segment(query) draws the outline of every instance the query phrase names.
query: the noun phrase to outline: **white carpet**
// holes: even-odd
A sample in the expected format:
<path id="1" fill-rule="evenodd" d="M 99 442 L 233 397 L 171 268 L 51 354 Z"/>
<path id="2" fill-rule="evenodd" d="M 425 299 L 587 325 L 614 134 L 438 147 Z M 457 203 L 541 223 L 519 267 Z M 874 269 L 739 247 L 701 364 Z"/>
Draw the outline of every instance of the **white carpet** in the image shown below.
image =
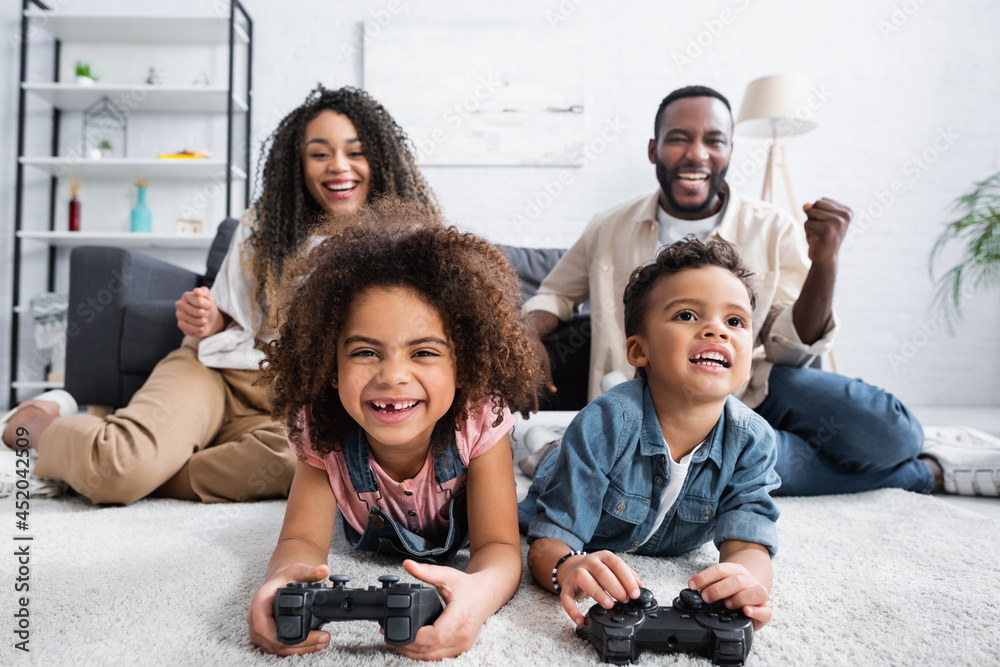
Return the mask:
<path id="1" fill-rule="evenodd" d="M 167 500 L 144 500 L 128 508 L 95 508 L 77 499 L 33 500 L 28 533 L 16 531 L 13 501 L 4 500 L 3 536 L 0 664 L 79 665 L 375 665 L 411 663 L 384 646 L 375 622 L 330 623 L 325 627 L 334 635 L 331 648 L 303 659 L 281 659 L 259 653 L 248 641 L 244 619 L 249 598 L 260 582 L 277 535 L 285 506 L 280 502 L 207 506 Z M 890 489 L 864 494 L 806 499 L 780 499 L 780 553 L 775 560 L 774 621 L 755 637 L 749 665 L 1000 665 L 1000 522 L 928 497 Z M 515 598 L 485 625 L 474 648 L 449 665 L 597 665 L 596 653 L 588 643 L 577 639 L 556 598 L 535 585 L 527 572 Z M 714 562 L 718 554 L 711 545 L 679 559 L 625 557 L 663 604 L 669 603 L 692 573 Z M 333 571 L 353 576 L 352 586 L 376 585 L 380 573 L 406 574 L 395 560 L 348 553 L 338 534 L 329 561 Z M 30 654 L 15 651 L 12 618 L 19 593 L 14 592 L 17 565 L 14 547 L 30 543 Z M 708 665 L 704 659 L 646 652 L 641 664 Z M 34 535 L 32 542 L 13 542 L 14 533 Z"/>

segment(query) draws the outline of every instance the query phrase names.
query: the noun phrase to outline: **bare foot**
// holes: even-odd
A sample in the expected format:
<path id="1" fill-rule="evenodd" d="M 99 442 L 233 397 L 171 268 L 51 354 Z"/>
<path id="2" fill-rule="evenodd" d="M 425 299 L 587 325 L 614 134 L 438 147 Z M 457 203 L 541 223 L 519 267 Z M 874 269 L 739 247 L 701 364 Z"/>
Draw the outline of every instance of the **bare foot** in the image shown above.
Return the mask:
<path id="1" fill-rule="evenodd" d="M 16 449 L 16 442 L 18 438 L 18 430 L 24 428 L 28 433 L 29 447 L 35 447 L 43 431 L 59 416 L 60 410 L 59 404 L 50 401 L 30 400 L 20 405 L 17 411 L 10 418 L 4 430 L 2 441 L 9 449 Z"/>

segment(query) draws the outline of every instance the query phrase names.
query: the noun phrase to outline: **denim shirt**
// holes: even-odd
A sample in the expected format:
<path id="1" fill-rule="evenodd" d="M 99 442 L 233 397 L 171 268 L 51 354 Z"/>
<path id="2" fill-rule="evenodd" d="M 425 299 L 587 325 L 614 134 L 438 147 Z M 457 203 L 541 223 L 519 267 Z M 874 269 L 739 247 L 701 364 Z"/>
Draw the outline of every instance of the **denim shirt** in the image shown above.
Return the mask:
<path id="1" fill-rule="evenodd" d="M 620 384 L 593 401 L 577 415 L 566 430 L 559 451 L 541 464 L 522 509 L 535 502 L 535 514 L 528 528 L 528 541 L 546 537 L 559 539 L 572 549 L 627 551 L 636 548 L 650 534 L 658 513 L 661 495 L 669 479 L 669 454 L 645 380 L 639 379 Z M 764 545 L 773 557 L 777 549 L 776 521 L 780 512 L 768 493 L 781 484 L 774 468 L 776 457 L 775 435 L 768 423 L 731 395 L 716 425 L 691 460 L 682 491 L 657 530 L 634 554 L 667 556 L 685 553 L 712 539 L 718 547 L 725 540 L 740 540 Z"/>

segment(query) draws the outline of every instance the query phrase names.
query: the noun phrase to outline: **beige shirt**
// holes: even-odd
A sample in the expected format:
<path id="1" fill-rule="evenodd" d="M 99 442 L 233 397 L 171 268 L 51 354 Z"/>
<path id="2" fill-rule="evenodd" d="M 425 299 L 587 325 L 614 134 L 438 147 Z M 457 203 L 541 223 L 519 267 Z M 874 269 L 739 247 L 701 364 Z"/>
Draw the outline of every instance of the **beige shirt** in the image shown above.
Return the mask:
<path id="1" fill-rule="evenodd" d="M 577 241 L 543 281 L 537 294 L 526 302 L 524 311 L 545 310 L 567 322 L 581 303 L 590 300 L 592 335 L 588 397 L 590 401 L 601 393 L 600 382 L 606 373 L 617 370 L 632 378 L 636 370 L 626 360 L 622 293 L 633 270 L 655 258 L 658 239 L 657 209 L 659 191 L 635 198 L 595 216 Z M 754 316 L 754 353 L 750 380 L 734 394 L 752 408 L 760 404 L 767 395 L 767 380 L 773 364 L 802 367 L 831 349 L 836 329 L 836 317 L 832 317 L 822 338 L 808 346 L 801 341 L 792 320 L 792 309 L 811 266 L 803 226 L 774 205 L 760 201 L 743 199 L 725 187 L 727 203 L 719 226 L 709 234 L 708 239 L 722 239 L 734 245 L 754 275 L 757 298 Z"/>

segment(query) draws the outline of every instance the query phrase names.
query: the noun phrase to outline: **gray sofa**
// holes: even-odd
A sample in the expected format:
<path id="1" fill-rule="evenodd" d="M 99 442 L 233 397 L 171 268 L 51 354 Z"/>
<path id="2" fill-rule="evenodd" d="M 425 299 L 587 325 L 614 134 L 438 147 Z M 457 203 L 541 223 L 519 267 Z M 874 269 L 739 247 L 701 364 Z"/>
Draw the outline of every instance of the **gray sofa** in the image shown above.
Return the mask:
<path id="1" fill-rule="evenodd" d="M 66 362 L 66 388 L 80 404 L 123 407 L 142 385 L 157 362 L 180 345 L 182 335 L 176 324 L 174 303 L 182 293 L 200 285 L 211 287 L 238 220 L 230 218 L 221 223 L 208 255 L 205 274 L 200 275 L 127 248 L 103 247 L 82 247 L 72 250 L 70 261 L 70 284 Z M 559 393 L 541 398 L 541 408 L 548 410 L 575 410 L 585 406 L 590 349 L 590 314 L 584 311 L 544 339 Z M 565 251 L 561 249 L 542 249 L 500 246 L 521 280 L 523 298 L 528 299 Z"/>

